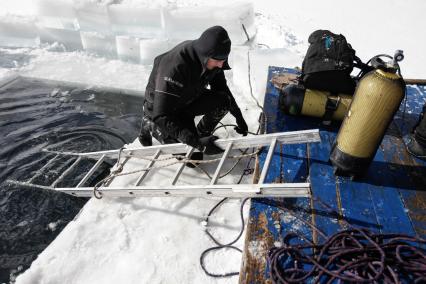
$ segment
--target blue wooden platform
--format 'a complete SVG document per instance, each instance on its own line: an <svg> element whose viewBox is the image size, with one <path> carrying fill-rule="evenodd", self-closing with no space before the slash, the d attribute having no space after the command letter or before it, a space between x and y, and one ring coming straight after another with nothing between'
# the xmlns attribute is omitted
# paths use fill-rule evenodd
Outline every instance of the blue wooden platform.
<svg viewBox="0 0 426 284"><path fill-rule="evenodd" d="M264 106L267 119L267 133L320 128L322 143L276 146L269 172L265 182L311 182L312 198L278 199L252 199L246 239L242 271L240 278L240 283L270 283L267 255L270 248L281 243L284 236L290 232L295 232L317 242L322 240L322 235L308 224L313 224L325 234L330 235L346 227L348 222L352 225L378 232L389 233L403 233L426 238L426 162L412 157L406 150L404 140L416 122L426 99L426 88L422 86L407 86L407 100L405 112L403 103L388 130L365 177L355 181L345 178L334 176L332 165L328 162L331 146L337 134L340 123L334 123L330 126L324 126L319 119L299 116L297 117L284 115L279 111L278 104L279 91L271 82L272 77L284 73L295 74L296 70L270 66ZM260 156L260 167L263 164L267 150Z"/></svg>

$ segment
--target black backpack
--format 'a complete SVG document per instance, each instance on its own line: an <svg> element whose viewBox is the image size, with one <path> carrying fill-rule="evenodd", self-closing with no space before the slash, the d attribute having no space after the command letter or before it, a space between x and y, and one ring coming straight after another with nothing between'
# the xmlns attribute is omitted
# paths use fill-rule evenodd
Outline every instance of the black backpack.
<svg viewBox="0 0 426 284"><path fill-rule="evenodd" d="M356 82L350 75L354 66L361 67L363 64L359 58L355 56L355 51L347 41L343 35L338 35L326 30L317 30L310 35L308 39L310 45L302 64L302 73L299 80L306 88L327 91L334 93L354 94Z"/></svg>

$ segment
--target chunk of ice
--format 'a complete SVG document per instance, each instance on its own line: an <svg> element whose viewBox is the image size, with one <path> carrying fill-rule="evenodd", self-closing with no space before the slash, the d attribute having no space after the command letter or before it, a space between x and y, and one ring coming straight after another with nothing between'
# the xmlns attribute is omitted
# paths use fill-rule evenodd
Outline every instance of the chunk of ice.
<svg viewBox="0 0 426 284"><path fill-rule="evenodd" d="M164 29L163 10L161 6L142 7L121 4L119 5L111 5L108 7L112 31L117 35L129 35L142 38L159 37L164 37Z"/></svg>
<svg viewBox="0 0 426 284"><path fill-rule="evenodd" d="M103 5L95 3L84 2L75 6L75 9L77 16L78 21L81 31L93 31L101 33L107 35L111 35L111 28L107 5Z"/></svg>
<svg viewBox="0 0 426 284"><path fill-rule="evenodd" d="M240 2L233 3L228 5L221 10L216 10L214 15L217 20L218 24L223 26L227 31L234 45L238 45L243 44L255 36L256 32L254 12L253 2L240 1Z"/></svg>
<svg viewBox="0 0 426 284"><path fill-rule="evenodd" d="M117 55L120 60L133 62L138 63L140 62L140 47L139 38L137 38L129 36L116 36Z"/></svg>
<svg viewBox="0 0 426 284"><path fill-rule="evenodd" d="M43 16L63 18L76 18L76 13L72 1L56 0L36 0L35 3L36 12L38 16Z"/></svg>
<svg viewBox="0 0 426 284"><path fill-rule="evenodd" d="M185 40L198 38L202 32L206 29L210 27L215 24L215 19L211 11L211 7L183 7L177 8L173 7L169 7L164 9L164 14L166 33L168 38L173 39Z"/></svg>
<svg viewBox="0 0 426 284"><path fill-rule="evenodd" d="M198 38L204 30L214 25L221 25L227 30L233 44L239 45L244 43L255 35L256 31L254 23L254 10L252 2L242 1L221 6L209 7L205 6L187 7L170 7L164 9L164 17L167 37L171 39L178 39L185 40Z"/></svg>
<svg viewBox="0 0 426 284"><path fill-rule="evenodd" d="M84 49L90 52L93 52L99 55L109 57L116 57L117 54L116 49L115 41L115 37L101 34L96 32L85 32L80 32L82 44Z"/></svg>
<svg viewBox="0 0 426 284"><path fill-rule="evenodd" d="M153 64L153 61L155 57L167 51L169 47L168 42L166 39L141 39L140 42L140 59L142 64Z"/></svg>
<svg viewBox="0 0 426 284"><path fill-rule="evenodd" d="M56 0L35 0L35 6L36 12L38 19L38 25L40 26L59 29L62 28L75 30L79 28L78 24L77 17L72 1Z"/></svg>
<svg viewBox="0 0 426 284"><path fill-rule="evenodd" d="M8 16L0 18L0 46L15 47L34 47L39 45L38 31L36 26L34 26L34 22L25 18Z"/></svg>
<svg viewBox="0 0 426 284"><path fill-rule="evenodd" d="M39 27L40 41L43 43L54 43L56 42L64 45L64 46L67 51L82 50L83 47L81 39L80 32L75 30L61 29L52 28L44 27Z"/></svg>

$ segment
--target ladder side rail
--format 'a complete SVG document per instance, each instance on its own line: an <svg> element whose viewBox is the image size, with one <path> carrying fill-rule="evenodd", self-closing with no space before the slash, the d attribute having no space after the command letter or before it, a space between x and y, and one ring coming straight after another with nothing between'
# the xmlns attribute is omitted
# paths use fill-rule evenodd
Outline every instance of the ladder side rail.
<svg viewBox="0 0 426 284"><path fill-rule="evenodd" d="M212 185L216 184L217 181L219 177L220 172L223 166L225 161L229 154L232 148L233 144L231 141L226 147L225 151L222 156L221 160L220 160L215 172L211 180L210 184Z"/></svg>
<svg viewBox="0 0 426 284"><path fill-rule="evenodd" d="M149 171L150 170L146 170L140 175L135 184L135 186L139 186L147 175ZM153 157L153 161L152 159L147 166L147 168L149 168L153 166L155 162L155 158L156 159L160 156L161 152L160 148L159 150L157 150Z"/></svg>
<svg viewBox="0 0 426 284"><path fill-rule="evenodd" d="M276 138L282 144L312 143L321 141L318 129L313 129L309 130L286 132L276 133L245 137L241 137L229 139L219 139L215 141L215 144L223 149L225 149L228 143L233 142L233 149L242 149L254 147L268 146L273 138ZM173 144L159 145L140 148L128 149L123 149L121 154L125 156L130 155L132 157L142 157L154 155L159 148L163 154L174 154L187 151L188 145L180 143ZM104 153L108 157L115 158L119 150L114 150L94 152L82 153L61 152L45 150L47 152L68 155L90 157L101 157Z"/></svg>
<svg viewBox="0 0 426 284"><path fill-rule="evenodd" d="M82 159L82 157L78 157L69 168L67 168L53 183L49 186L54 188L59 182L63 180L66 175L73 170Z"/></svg>
<svg viewBox="0 0 426 284"><path fill-rule="evenodd" d="M78 184L76 187L81 187L89 178L99 167L106 158L106 155L102 155L101 157L89 171Z"/></svg>
<svg viewBox="0 0 426 284"><path fill-rule="evenodd" d="M271 162L277 141L277 140L278 139L274 138L271 143L269 147L269 148L262 170L258 183L259 184L263 184L265 180L267 173L269 169L270 163Z"/></svg>
<svg viewBox="0 0 426 284"><path fill-rule="evenodd" d="M31 188L36 188L48 190L57 190L57 188L54 188L50 186L47 186L35 184L29 182L25 182L13 180L6 180L6 182L12 184L26 187ZM76 190L76 188L61 188L67 190L72 190L70 189Z"/></svg>
<svg viewBox="0 0 426 284"><path fill-rule="evenodd" d="M224 185L191 186L139 186L123 187L105 187L101 188L103 196L130 197L144 196L151 197L167 197L174 196L197 197L310 197L310 183L287 183L285 184L246 184ZM56 191L60 191L75 196L83 196L90 197L93 193L93 188L89 187L83 188L55 188Z"/></svg>

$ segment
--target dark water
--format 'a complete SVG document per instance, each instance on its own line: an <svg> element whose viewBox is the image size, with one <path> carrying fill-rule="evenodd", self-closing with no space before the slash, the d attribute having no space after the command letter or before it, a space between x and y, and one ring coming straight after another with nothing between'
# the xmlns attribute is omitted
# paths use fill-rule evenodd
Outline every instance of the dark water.
<svg viewBox="0 0 426 284"><path fill-rule="evenodd" d="M142 108L142 98L103 91L96 91L33 79L20 79L0 89L0 283L12 281L17 274L22 273L42 251L76 215L87 200L52 191L33 188L26 188L12 184L8 180L27 181L37 173L34 183L49 186L75 159L67 157L55 159L51 166L41 174L38 170L56 155L41 151L45 149L61 151L85 152L116 149L136 138L140 122L140 112ZM95 161L83 160L77 169L70 173L59 185L68 186L76 185ZM113 160L109 163L104 163L97 173L98 177L106 174ZM87 181L93 183L95 179Z"/></svg>

